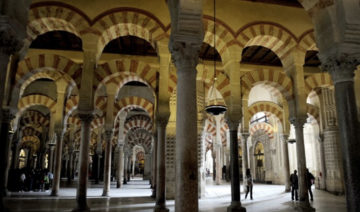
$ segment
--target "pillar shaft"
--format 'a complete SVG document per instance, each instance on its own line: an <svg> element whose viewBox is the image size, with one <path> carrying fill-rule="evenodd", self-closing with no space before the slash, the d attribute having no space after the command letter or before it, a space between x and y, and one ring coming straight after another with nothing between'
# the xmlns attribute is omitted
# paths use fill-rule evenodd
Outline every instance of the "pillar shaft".
<svg viewBox="0 0 360 212"><path fill-rule="evenodd" d="M62 155L63 141L63 133L64 132L60 131L56 133L56 139L57 139L56 143L55 162L54 172L53 176L53 180L51 196L58 196L59 189L60 185L61 175Z"/></svg>
<svg viewBox="0 0 360 212"><path fill-rule="evenodd" d="M347 211L351 212L360 211L360 165L360 156L358 152L360 148L360 138L358 117L354 87L354 73L358 64L357 60L346 55L341 55L341 56L330 58L326 62L325 67L330 73L335 86L335 99L341 145L345 178L345 187L347 203Z"/></svg>
<svg viewBox="0 0 360 212"><path fill-rule="evenodd" d="M123 171L124 175L123 180L123 184L127 184L127 177L128 173L127 172L127 168L128 158L126 154L124 156L124 170Z"/></svg>
<svg viewBox="0 0 360 212"><path fill-rule="evenodd" d="M73 149L72 149L70 150L69 151L69 159L68 164L69 162L68 166L67 177L68 178L67 181L69 184L72 180L73 170Z"/></svg>
<svg viewBox="0 0 360 212"><path fill-rule="evenodd" d="M158 137L157 146L157 163L156 168L157 172L156 177L157 177L156 188L156 204L154 210L154 212L161 212L170 211L166 207L165 185L165 155L166 133L166 128L168 120L168 117L156 117L157 131L157 139Z"/></svg>
<svg viewBox="0 0 360 212"><path fill-rule="evenodd" d="M131 173L131 154L128 155L127 171L127 181L130 181Z"/></svg>
<svg viewBox="0 0 360 212"><path fill-rule="evenodd" d="M308 190L307 185L307 172L305 152L304 140L303 131L304 125L306 122L306 116L302 117L297 117L293 118L289 121L293 124L295 128L296 140L297 162L298 172L299 196L300 203L307 205L309 204Z"/></svg>
<svg viewBox="0 0 360 212"><path fill-rule="evenodd" d="M153 143L153 154L152 161L153 159L152 166L152 185L151 185L153 193L152 193L151 197L156 197L156 191L157 175L157 136L156 136Z"/></svg>
<svg viewBox="0 0 360 212"><path fill-rule="evenodd" d="M242 138L241 142L242 150L242 166L243 178L244 180L246 175L246 171L249 167L248 158L248 148L247 143L248 137L251 135L248 133L242 133ZM243 188L244 186L244 190L246 190L246 187L244 183Z"/></svg>
<svg viewBox="0 0 360 212"><path fill-rule="evenodd" d="M7 186L8 176L9 170L8 172L9 166L9 158L11 146L11 140L12 136L13 135L9 136L10 122L13 117L8 109L2 109L1 131L1 144L0 148L4 148L1 152L1 154L5 154L1 157L4 157L3 165L1 167L1 172L2 178L0 182L2 184L1 191L2 191L1 196L2 194L6 195L7 193Z"/></svg>
<svg viewBox="0 0 360 212"><path fill-rule="evenodd" d="M230 121L228 117L227 118L227 123L229 127L230 131L230 155L231 177L231 203L229 207L227 209L228 212L246 212L246 209L241 206L240 195L240 185L239 168L239 164L238 157L239 159L238 142L238 130L239 122L234 121Z"/></svg>
<svg viewBox="0 0 360 212"><path fill-rule="evenodd" d="M102 196L109 196L110 187L111 163L111 149L112 145L111 144L111 140L113 133L113 131L111 130L106 130L105 133L105 137L106 145L105 154L104 177L103 192Z"/></svg>
<svg viewBox="0 0 360 212"><path fill-rule="evenodd" d="M220 185L221 184L222 174L221 157L221 144L216 144L217 146L215 151L216 153L216 185Z"/></svg>
<svg viewBox="0 0 360 212"><path fill-rule="evenodd" d="M284 179L285 183L285 192L290 192L290 173L289 160L288 145L287 138L288 140L288 135L283 135L285 134L281 135L280 134L280 138L282 142L283 160Z"/></svg>
<svg viewBox="0 0 360 212"><path fill-rule="evenodd" d="M145 162L144 171L143 180L150 180L151 164L151 155L149 154L145 154Z"/></svg>
<svg viewBox="0 0 360 212"><path fill-rule="evenodd" d="M176 172L177 180L176 185L175 208L175 212L186 212L190 211L194 212L198 211L198 160L197 129L197 102L196 79L197 72L196 67L198 63L198 53L200 46L181 43L174 43L172 52L177 70L177 74L178 78L177 83L177 96L176 127L176 135L182 135L180 136L176 136Z"/></svg>
<svg viewBox="0 0 360 212"><path fill-rule="evenodd" d="M324 138L322 134L318 139L319 143L320 161L320 170L322 174L320 185L320 189L322 190L326 190L326 172L325 159L324 142Z"/></svg>
<svg viewBox="0 0 360 212"><path fill-rule="evenodd" d="M123 144L121 144L118 146L119 150L118 162L117 166L118 164L117 171L117 188L120 188L122 184L121 180L122 180L123 175L124 163L124 155Z"/></svg>
<svg viewBox="0 0 360 212"><path fill-rule="evenodd" d="M79 161L80 167L79 172L77 192L76 199L77 206L73 209L73 212L84 211L90 211L89 207L87 205L87 188L88 178L89 156L90 147L91 129L91 122L94 118L92 114L86 114L79 113L79 117L81 121L81 137Z"/></svg>
<svg viewBox="0 0 360 212"><path fill-rule="evenodd" d="M54 154L55 144L51 143L47 144L49 145L49 160L48 167L50 172L53 173L53 168Z"/></svg>

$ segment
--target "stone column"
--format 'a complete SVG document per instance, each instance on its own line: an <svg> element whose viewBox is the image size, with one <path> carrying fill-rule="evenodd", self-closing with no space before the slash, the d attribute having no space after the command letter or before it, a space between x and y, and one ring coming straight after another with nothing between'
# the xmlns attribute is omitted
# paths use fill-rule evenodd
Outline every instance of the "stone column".
<svg viewBox="0 0 360 212"><path fill-rule="evenodd" d="M360 139L359 126L354 88L354 73L359 62L355 59L347 55L343 54L344 55L329 57L325 63L325 67L331 75L335 88L335 99L341 145L345 178L345 187L347 203L347 211L351 212L360 211L360 177L360 155L358 151L360 148Z"/></svg>
<svg viewBox="0 0 360 212"><path fill-rule="evenodd" d="M212 157L213 160L212 161L213 163L213 167L212 165L213 169L213 175L212 175L214 182L216 179L216 171L217 173L216 167L216 163L217 165L216 160L216 154L214 149L215 149L214 145L213 144Z"/></svg>
<svg viewBox="0 0 360 212"><path fill-rule="evenodd" d="M279 135L282 142L283 161L284 178L285 184L285 192L290 192L290 173L289 158L288 147L288 143L287 141L289 136L285 134Z"/></svg>
<svg viewBox="0 0 360 212"><path fill-rule="evenodd" d="M11 145L12 156L11 165L11 169L15 169L17 168L17 164L18 164L17 160L19 157L18 150L19 152L19 146L17 141L11 143L12 147Z"/></svg>
<svg viewBox="0 0 360 212"><path fill-rule="evenodd" d="M242 136L241 141L242 151L243 155L242 156L242 163L243 179L245 179L246 174L246 170L251 167L249 167L248 158L248 150L247 141L250 135L249 133L241 133ZM246 189L246 187L244 183L243 186L244 192Z"/></svg>
<svg viewBox="0 0 360 212"><path fill-rule="evenodd" d="M175 211L178 212L198 211L198 161L197 130L197 103L196 80L197 71L196 67L198 63L198 53L200 49L200 45L176 42L174 42L169 47L174 58L174 62L177 68L177 74L178 78L177 85L177 93L176 130L176 143L176 175L177 177L175 203Z"/></svg>
<svg viewBox="0 0 360 212"><path fill-rule="evenodd" d="M315 209L310 206L309 201L308 193L307 180L307 169L306 164L305 149L303 131L304 125L306 122L307 116L301 116L297 117L294 117L290 118L290 122L294 125L296 137L296 141L297 161L298 173L299 195L299 206L297 209L300 211L315 211Z"/></svg>
<svg viewBox="0 0 360 212"><path fill-rule="evenodd" d="M151 155L147 153L145 155L145 162L144 171L143 180L150 180L151 161Z"/></svg>
<svg viewBox="0 0 360 212"><path fill-rule="evenodd" d="M215 145L214 143L213 149L215 149L216 155L216 185L220 185L221 184L222 174L221 157L221 145L220 143L216 143Z"/></svg>
<svg viewBox="0 0 360 212"><path fill-rule="evenodd" d="M76 212L86 212L90 211L90 209L87 204L87 191L88 175L89 153L90 149L91 129L91 122L94 118L93 114L85 113L79 113L79 117L81 121L81 137L79 161L80 167L79 172L77 192L76 200L77 206L71 211Z"/></svg>
<svg viewBox="0 0 360 212"><path fill-rule="evenodd" d="M320 183L320 189L322 190L326 190L326 169L325 162L324 145L324 136L322 135L320 135L317 139L319 143L320 163L320 170L322 174L321 180Z"/></svg>
<svg viewBox="0 0 360 212"><path fill-rule="evenodd" d="M127 174L128 176L127 169L128 158L126 153L124 156L124 171L123 184L127 184Z"/></svg>
<svg viewBox="0 0 360 212"><path fill-rule="evenodd" d="M152 183L151 187L152 189L152 193L151 197L155 198L156 197L156 193L157 169L157 136L154 135L153 142L153 146L152 169Z"/></svg>
<svg viewBox="0 0 360 212"><path fill-rule="evenodd" d="M169 210L166 206L165 185L165 155L166 133L166 128L168 121L168 117L161 117L157 116L156 118L157 132L157 139L158 137L157 146L157 163L156 168L157 172L156 177L157 177L156 188L156 204L154 208L154 212L168 212Z"/></svg>
<svg viewBox="0 0 360 212"><path fill-rule="evenodd" d="M53 173L53 165L54 155L55 143L50 143L48 144L49 148L49 163L48 167L50 172Z"/></svg>
<svg viewBox="0 0 360 212"><path fill-rule="evenodd" d="M229 153L225 153L226 157L226 174L225 172L226 177L226 181L229 182L230 182L230 155Z"/></svg>
<svg viewBox="0 0 360 212"><path fill-rule="evenodd" d="M245 208L241 206L240 195L240 187L239 168L239 164L238 157L239 159L238 142L238 131L239 121L231 121L227 116L226 120L229 127L230 133L230 150L231 182L231 203L229 207L227 208L227 212L246 212ZM244 157L243 162L245 159Z"/></svg>
<svg viewBox="0 0 360 212"><path fill-rule="evenodd" d="M13 132L10 134L9 130L11 129L10 126L10 122L15 117L11 114L9 109L2 109L1 131L1 139L3 144L2 144L1 148L5 148L4 151L4 165L3 170L0 170L3 176L3 181L0 181L3 185L3 186L2 190L4 195L7 196L8 193L7 188L8 179L9 169L10 166L9 161L11 146L11 141L13 136Z"/></svg>
<svg viewBox="0 0 360 212"><path fill-rule="evenodd" d="M118 155L119 154L118 162L117 166L118 164L117 177L117 188L120 188L122 184L121 180L122 180L123 175L124 163L124 149L123 151L124 145L122 144L118 144L119 151Z"/></svg>
<svg viewBox="0 0 360 212"><path fill-rule="evenodd" d="M103 192L102 196L109 196L110 187L111 163L111 148L112 150L111 140L113 133L113 131L111 130L106 130L105 133L105 140L106 144L105 155L105 159L104 164L105 162L104 169L104 177Z"/></svg>
<svg viewBox="0 0 360 212"><path fill-rule="evenodd" d="M73 158L74 152L74 147L70 146L72 147L69 147L68 151L69 157L69 161L67 175L67 183L71 183L71 182L73 178L73 162L74 156Z"/></svg>
<svg viewBox="0 0 360 212"><path fill-rule="evenodd" d="M130 152L128 155L127 173L127 180L129 183L131 176L131 156L132 156Z"/></svg>
<svg viewBox="0 0 360 212"><path fill-rule="evenodd" d="M63 135L64 133L60 130L59 129L56 133L56 140L57 138L56 144L55 163L53 178L53 180L51 196L58 196L59 189L60 185L61 175L62 155L63 143Z"/></svg>

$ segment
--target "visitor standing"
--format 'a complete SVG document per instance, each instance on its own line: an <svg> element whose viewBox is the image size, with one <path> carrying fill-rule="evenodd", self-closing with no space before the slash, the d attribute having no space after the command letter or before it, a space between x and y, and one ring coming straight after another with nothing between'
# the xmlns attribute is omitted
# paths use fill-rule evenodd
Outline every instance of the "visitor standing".
<svg viewBox="0 0 360 212"><path fill-rule="evenodd" d="M310 200L313 201L313 194L311 188L311 187L314 183L315 182L315 178L313 174L309 172L308 168L307 171L307 183L308 189L310 196Z"/></svg>
<svg viewBox="0 0 360 212"><path fill-rule="evenodd" d="M252 192L253 186L253 178L249 168L246 170L245 183L246 181L247 191L245 196L245 200L246 199L249 192L250 190L250 199L253 200Z"/></svg>
<svg viewBox="0 0 360 212"><path fill-rule="evenodd" d="M294 194L295 192L295 197L296 201L300 200L298 198L298 192L297 194L298 186L298 181L297 170L294 170L294 173L290 175L290 182L291 188L292 202L294 199Z"/></svg>

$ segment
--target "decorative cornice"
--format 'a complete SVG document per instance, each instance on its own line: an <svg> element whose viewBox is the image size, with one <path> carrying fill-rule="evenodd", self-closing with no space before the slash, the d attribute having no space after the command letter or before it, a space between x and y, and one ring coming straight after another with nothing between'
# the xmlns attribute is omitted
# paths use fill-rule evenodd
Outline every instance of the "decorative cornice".
<svg viewBox="0 0 360 212"><path fill-rule="evenodd" d="M299 116L295 117L290 117L289 119L290 123L294 125L295 128L303 128L305 123L306 123L306 121L308 117L306 116Z"/></svg>

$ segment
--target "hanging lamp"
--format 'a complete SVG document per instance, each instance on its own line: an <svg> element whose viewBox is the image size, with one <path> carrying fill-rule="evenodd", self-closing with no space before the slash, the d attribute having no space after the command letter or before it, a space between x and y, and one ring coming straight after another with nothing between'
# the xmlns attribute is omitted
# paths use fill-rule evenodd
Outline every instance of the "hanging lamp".
<svg viewBox="0 0 360 212"><path fill-rule="evenodd" d="M213 100L209 100L208 103L209 104L205 107L205 111L209 114L213 115L217 115L225 113L227 110L227 109L226 105L219 103L217 97L217 93L215 89L216 81L217 81L216 72L216 59L215 48L216 44L215 25L216 17L215 19L216 6L215 1L217 0L214 0L214 25L213 29L214 41L214 79L212 89L210 93L210 99L215 91L215 97Z"/></svg>

